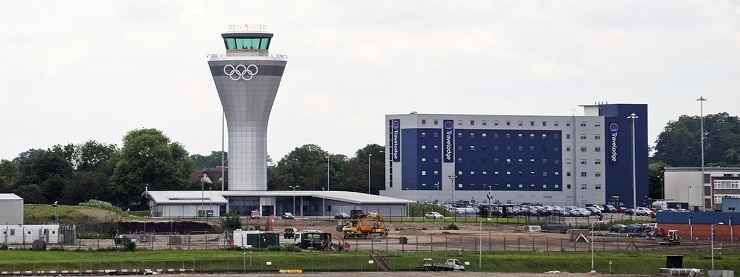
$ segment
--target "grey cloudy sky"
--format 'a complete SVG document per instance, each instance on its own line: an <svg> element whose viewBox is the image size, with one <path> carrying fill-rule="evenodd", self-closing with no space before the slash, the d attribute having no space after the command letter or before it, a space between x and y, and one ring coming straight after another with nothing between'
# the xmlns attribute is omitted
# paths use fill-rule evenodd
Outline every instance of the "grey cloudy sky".
<svg viewBox="0 0 740 277"><path fill-rule="evenodd" d="M597 102L648 104L651 145L666 123L684 114L699 115L698 96L705 96L704 113L740 114L740 9L737 1L171 1L1 1L0 10L0 159L11 159L31 148L48 148L55 144L80 143L90 139L120 145L125 132L138 128L158 128L192 153L206 154L221 148L221 106L206 62L208 54L225 52L220 36L229 24L252 23L266 24L275 35L270 51L288 55L288 64L271 115L268 137L268 152L276 161L301 144L315 144L332 153L353 156L356 150L370 143L384 144L384 115L409 112L436 113L539 115L583 114L578 105Z"/></svg>

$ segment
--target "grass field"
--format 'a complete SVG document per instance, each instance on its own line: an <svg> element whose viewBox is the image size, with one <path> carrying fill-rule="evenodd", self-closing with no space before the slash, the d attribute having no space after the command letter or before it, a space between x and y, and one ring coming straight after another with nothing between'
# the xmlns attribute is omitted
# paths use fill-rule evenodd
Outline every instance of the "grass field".
<svg viewBox="0 0 740 277"><path fill-rule="evenodd" d="M181 268L192 269L198 272L228 272L257 271L268 272L283 269L301 269L305 271L377 271L382 270L374 263L368 263L371 259L368 253L356 252L324 253L255 251L227 250L175 250L126 252L112 251L46 251L8 250L0 252L0 271L43 270L136 269L147 268L154 269ZM393 271L418 270L423 258L457 258L470 264L465 267L469 271L496 272L543 272L553 270L568 272L588 272L591 268L591 257L589 253L482 253L480 266L478 252L430 253L386 253L382 254ZM604 273L633 274L657 274L659 268L665 266L665 253L596 253L594 259L596 271ZM715 257L715 268L720 269L729 269L740 270L740 253L723 253ZM707 269L711 267L710 253L692 253L684 255L683 266Z"/></svg>

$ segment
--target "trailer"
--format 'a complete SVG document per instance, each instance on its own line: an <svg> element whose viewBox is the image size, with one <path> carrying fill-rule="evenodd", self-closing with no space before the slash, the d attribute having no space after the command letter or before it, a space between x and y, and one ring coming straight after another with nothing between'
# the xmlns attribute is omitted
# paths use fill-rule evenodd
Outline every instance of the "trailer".
<svg viewBox="0 0 740 277"><path fill-rule="evenodd" d="M423 267L425 270L438 271L465 271L465 266L457 259L451 258L453 259L448 259L442 258L439 263L433 263L431 258L425 258L423 261Z"/></svg>

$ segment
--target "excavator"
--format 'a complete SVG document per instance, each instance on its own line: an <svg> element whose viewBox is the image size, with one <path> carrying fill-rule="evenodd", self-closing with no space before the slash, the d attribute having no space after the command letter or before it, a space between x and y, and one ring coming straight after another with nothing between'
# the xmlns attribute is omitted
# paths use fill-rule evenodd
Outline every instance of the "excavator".
<svg viewBox="0 0 740 277"><path fill-rule="evenodd" d="M663 228L658 228L653 230L650 234L650 238L655 238L659 236L663 238L664 241L663 241L658 244L663 245L676 245L680 244L680 237L678 231L679 230L669 230L667 231Z"/></svg>
<svg viewBox="0 0 740 277"><path fill-rule="evenodd" d="M367 238L369 236L380 236L387 235L388 231L384 222L382 216L379 212L378 214L370 214L358 220L354 221L347 221L342 230L344 238L359 237Z"/></svg>

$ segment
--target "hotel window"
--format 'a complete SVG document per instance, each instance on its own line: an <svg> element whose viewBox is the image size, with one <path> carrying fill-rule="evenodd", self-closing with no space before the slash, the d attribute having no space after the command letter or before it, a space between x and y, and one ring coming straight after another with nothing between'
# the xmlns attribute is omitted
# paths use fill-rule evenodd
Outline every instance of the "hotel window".
<svg viewBox="0 0 740 277"><path fill-rule="evenodd" d="M532 158L531 160L530 158L530 163L534 163L535 161L536 160Z"/></svg>
<svg viewBox="0 0 740 277"><path fill-rule="evenodd" d="M510 126L511 125L511 121L506 121L506 126Z"/></svg>
<svg viewBox="0 0 740 277"><path fill-rule="evenodd" d="M542 139L546 139L547 138L547 134L542 134Z"/></svg>
<svg viewBox="0 0 740 277"><path fill-rule="evenodd" d="M462 125L463 121L462 120L458 120L458 125Z"/></svg>
<svg viewBox="0 0 740 277"><path fill-rule="evenodd" d="M587 172L581 172L581 177L587 177Z"/></svg>
<svg viewBox="0 0 740 277"><path fill-rule="evenodd" d="M424 176L426 175L426 171L421 171L421 175Z"/></svg>
<svg viewBox="0 0 740 277"><path fill-rule="evenodd" d="M518 121L518 126L521 126L519 127L523 126L523 121Z"/></svg>
<svg viewBox="0 0 740 277"><path fill-rule="evenodd" d="M535 122L534 121L530 121L530 126L535 126Z"/></svg>
<svg viewBox="0 0 740 277"><path fill-rule="evenodd" d="M463 175L463 172L462 171L458 171L457 175L459 176Z"/></svg>
<svg viewBox="0 0 740 277"><path fill-rule="evenodd" d="M555 189L558 189L559 187L558 183L557 185L556 183L554 186Z"/></svg>
<svg viewBox="0 0 740 277"><path fill-rule="evenodd" d="M559 139L559 134L554 134L553 137L555 139Z"/></svg>
<svg viewBox="0 0 740 277"><path fill-rule="evenodd" d="M586 139L587 137L587 135L585 134L581 134L580 137L582 139Z"/></svg>
<svg viewBox="0 0 740 277"><path fill-rule="evenodd" d="M438 125L438 120L435 119L434 121L434 125Z"/></svg>
<svg viewBox="0 0 740 277"><path fill-rule="evenodd" d="M507 158L506 160L507 164L511 164L511 159Z"/></svg>
<svg viewBox="0 0 740 277"><path fill-rule="evenodd" d="M498 158L494 158L494 164L497 164L499 162Z"/></svg>
<svg viewBox="0 0 740 277"><path fill-rule="evenodd" d="M518 150L520 153L523 149L523 147L522 146L518 146Z"/></svg>
<svg viewBox="0 0 740 277"><path fill-rule="evenodd" d="M533 183L531 184L530 185L531 188L535 188L535 184Z"/></svg>
<svg viewBox="0 0 740 277"><path fill-rule="evenodd" d="M438 176L439 174L439 172L435 170L434 172L434 176Z"/></svg>
<svg viewBox="0 0 740 277"><path fill-rule="evenodd" d="M601 164L601 159L595 159L595 164L598 164L596 165Z"/></svg>
<svg viewBox="0 0 740 277"><path fill-rule="evenodd" d="M458 151L462 151L462 145L458 145L457 149Z"/></svg>
<svg viewBox="0 0 740 277"><path fill-rule="evenodd" d="M506 172L507 175L511 175L511 172L509 171Z"/></svg>
<svg viewBox="0 0 740 277"><path fill-rule="evenodd" d="M495 145L494 147L494 151L498 151L499 149L498 145Z"/></svg>
<svg viewBox="0 0 740 277"><path fill-rule="evenodd" d="M481 135L483 139L484 137L484 140L487 136L486 133L482 133Z"/></svg>
<svg viewBox="0 0 740 277"><path fill-rule="evenodd" d="M424 137L426 137L426 133L424 132L422 132L421 135L422 139Z"/></svg>
<svg viewBox="0 0 740 277"><path fill-rule="evenodd" d="M535 172L533 171L531 171L530 174L530 176L534 177L535 176Z"/></svg>
<svg viewBox="0 0 740 277"><path fill-rule="evenodd" d="M587 160L585 159L581 159L580 162L580 164L585 165L587 164Z"/></svg>
<svg viewBox="0 0 740 277"><path fill-rule="evenodd" d="M559 160L557 159L555 159L554 162L554 164L559 164Z"/></svg>
<svg viewBox="0 0 740 277"><path fill-rule="evenodd" d="M482 125L485 126L487 125L487 120L482 120Z"/></svg>
<svg viewBox="0 0 740 277"><path fill-rule="evenodd" d="M571 147L570 146L566 146L566 151L569 152L571 151Z"/></svg>
<svg viewBox="0 0 740 277"><path fill-rule="evenodd" d="M554 121L554 126L559 126L559 121Z"/></svg>
<svg viewBox="0 0 740 277"><path fill-rule="evenodd" d="M498 120L495 120L494 122L494 126L498 126L499 123Z"/></svg>
<svg viewBox="0 0 740 277"><path fill-rule="evenodd" d="M534 133L530 133L530 139L534 139L535 136Z"/></svg>
<svg viewBox="0 0 740 277"><path fill-rule="evenodd" d="M571 138L570 134L566 134L566 139L570 139Z"/></svg>
<svg viewBox="0 0 740 277"><path fill-rule="evenodd" d="M594 139L599 140L601 139L601 135L599 134L595 134L594 137Z"/></svg>
<svg viewBox="0 0 740 277"><path fill-rule="evenodd" d="M476 173L474 171L470 171L470 175L474 175Z"/></svg>
<svg viewBox="0 0 740 277"><path fill-rule="evenodd" d="M458 158L458 163L462 163L463 159L462 158Z"/></svg>
<svg viewBox="0 0 740 277"><path fill-rule="evenodd" d="M566 126L570 126L570 122L568 121L566 121Z"/></svg>
<svg viewBox="0 0 740 277"><path fill-rule="evenodd" d="M434 150L438 150L439 146L438 148L438 145L434 145L433 148Z"/></svg>
<svg viewBox="0 0 740 277"><path fill-rule="evenodd" d="M421 150L425 150L426 148L426 146L425 145L421 145Z"/></svg>
<svg viewBox="0 0 740 277"><path fill-rule="evenodd" d="M586 152L587 151L587 147L583 146L580 148L581 153L582 152Z"/></svg>
<svg viewBox="0 0 740 277"><path fill-rule="evenodd" d="M542 159L542 164L547 164L547 159Z"/></svg>
<svg viewBox="0 0 740 277"><path fill-rule="evenodd" d="M547 126L547 122L546 121L542 121L542 125L543 127Z"/></svg>
<svg viewBox="0 0 740 277"><path fill-rule="evenodd" d="M559 147L557 146L554 147L554 152L558 152L559 151Z"/></svg>
<svg viewBox="0 0 740 277"><path fill-rule="evenodd" d="M547 172L542 172L542 176L545 177L547 177Z"/></svg>
<svg viewBox="0 0 740 277"><path fill-rule="evenodd" d="M423 126L424 125L426 124L426 120L424 119L421 120Z"/></svg>
<svg viewBox="0 0 740 277"><path fill-rule="evenodd" d="M460 132L458 132L457 135L458 138L462 138L462 133Z"/></svg>
<svg viewBox="0 0 740 277"><path fill-rule="evenodd" d="M595 152L601 152L601 147L595 147Z"/></svg>
<svg viewBox="0 0 740 277"><path fill-rule="evenodd" d="M571 160L570 159L566 159L566 164L571 164Z"/></svg>
<svg viewBox="0 0 740 277"><path fill-rule="evenodd" d="M470 150L472 151L476 150L475 149L474 145L470 145Z"/></svg>
<svg viewBox="0 0 740 277"><path fill-rule="evenodd" d="M500 172L496 171L495 170L494 175L498 176L500 174L498 173Z"/></svg>
<svg viewBox="0 0 740 277"><path fill-rule="evenodd" d="M510 139L511 137L510 133L507 133L506 136L507 139Z"/></svg>
<svg viewBox="0 0 740 277"><path fill-rule="evenodd" d="M566 187L567 189L571 189L571 184L567 184Z"/></svg>
<svg viewBox="0 0 740 277"><path fill-rule="evenodd" d="M555 171L554 174L554 176L559 176L559 172L557 171Z"/></svg>
<svg viewBox="0 0 740 277"><path fill-rule="evenodd" d="M474 120L470 120L470 125L472 125L470 126L475 125L475 121Z"/></svg>
<svg viewBox="0 0 740 277"><path fill-rule="evenodd" d="M535 147L534 146L530 146L530 151L534 151L535 149Z"/></svg>
<svg viewBox="0 0 740 277"><path fill-rule="evenodd" d="M475 134L471 132L469 135L469 136L471 139L475 138Z"/></svg>
<svg viewBox="0 0 740 277"><path fill-rule="evenodd" d="M601 188L601 184L595 184L595 189L600 190Z"/></svg>
<svg viewBox="0 0 740 277"><path fill-rule="evenodd" d="M523 184L519 183L521 184L518 184L518 188L522 189L523 188Z"/></svg>
<svg viewBox="0 0 740 277"><path fill-rule="evenodd" d="M512 146L506 146L506 151L510 151L511 147Z"/></svg>
<svg viewBox="0 0 740 277"><path fill-rule="evenodd" d="M483 151L486 151L487 149L487 145L482 145L481 147Z"/></svg>
<svg viewBox="0 0 740 277"><path fill-rule="evenodd" d="M581 184L581 189L587 189L587 184Z"/></svg>
<svg viewBox="0 0 740 277"><path fill-rule="evenodd" d="M523 134L522 133L518 133L518 138L521 139L523 138Z"/></svg>
<svg viewBox="0 0 740 277"><path fill-rule="evenodd" d="M498 133L494 133L494 138L497 138L495 139L499 138Z"/></svg>
<svg viewBox="0 0 740 277"><path fill-rule="evenodd" d="M424 157L422 157L421 160L421 162L426 162L426 158Z"/></svg>
<svg viewBox="0 0 740 277"><path fill-rule="evenodd" d="M434 137L437 138L439 136L437 132L434 132Z"/></svg>
<svg viewBox="0 0 740 277"><path fill-rule="evenodd" d="M595 122L594 126L596 127L600 127L601 125L601 123L597 121L598 122Z"/></svg>
<svg viewBox="0 0 740 277"><path fill-rule="evenodd" d="M581 121L580 124L581 127L585 127L586 125L586 121Z"/></svg>
<svg viewBox="0 0 740 277"><path fill-rule="evenodd" d="M567 177L571 176L571 172L566 172L566 176L569 176Z"/></svg>
<svg viewBox="0 0 740 277"><path fill-rule="evenodd" d="M594 176L597 177L601 177L601 172L595 172Z"/></svg>
<svg viewBox="0 0 740 277"><path fill-rule="evenodd" d="M507 183L506 187L509 188L511 188L511 184L509 183Z"/></svg>
<svg viewBox="0 0 740 277"><path fill-rule="evenodd" d="M487 171L483 170L482 173L483 175L487 175Z"/></svg>
<svg viewBox="0 0 740 277"><path fill-rule="evenodd" d="M519 158L518 161L519 164L522 164L523 163L523 159Z"/></svg>
<svg viewBox="0 0 740 277"><path fill-rule="evenodd" d="M434 163L436 163L434 164L439 163L439 158L434 158Z"/></svg>

